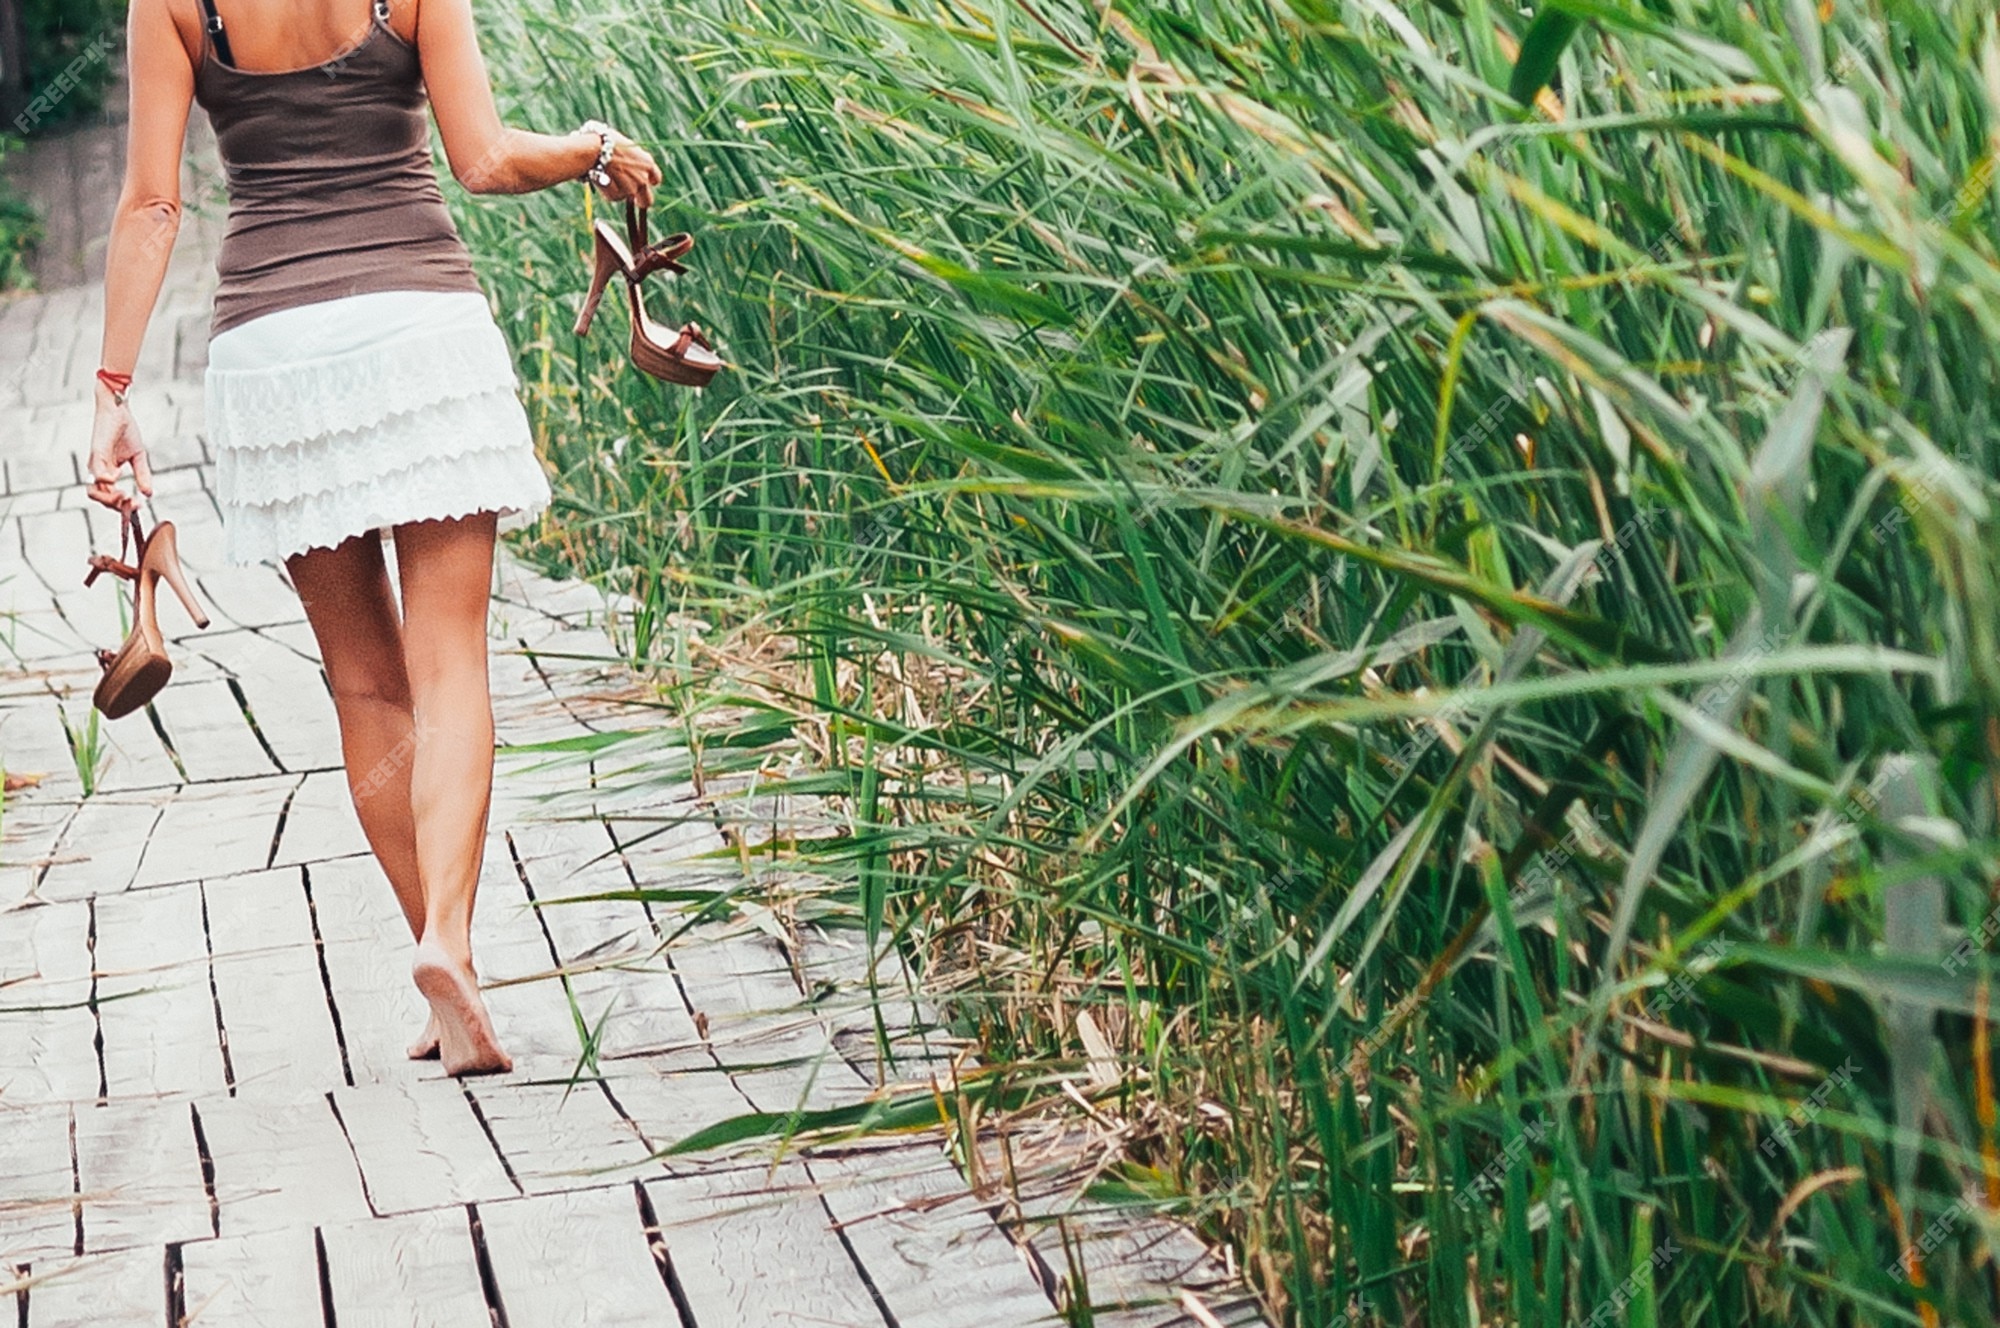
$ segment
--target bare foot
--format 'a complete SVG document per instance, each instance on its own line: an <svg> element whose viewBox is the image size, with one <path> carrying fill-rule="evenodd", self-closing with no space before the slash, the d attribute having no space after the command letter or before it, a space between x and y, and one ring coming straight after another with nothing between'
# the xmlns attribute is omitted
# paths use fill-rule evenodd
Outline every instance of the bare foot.
<svg viewBox="0 0 2000 1328"><path fill-rule="evenodd" d="M409 1059L416 1060L437 1059L440 1055L440 1039L437 1016L434 1012L428 1016L426 1024L418 1039L409 1046L407 1053Z"/></svg>
<svg viewBox="0 0 2000 1328"><path fill-rule="evenodd" d="M442 947L428 941L419 943L412 971L414 982L430 1004L438 1028L442 1066L448 1074L457 1075L504 1072L513 1069L511 1057L501 1048L470 966L452 958Z"/></svg>

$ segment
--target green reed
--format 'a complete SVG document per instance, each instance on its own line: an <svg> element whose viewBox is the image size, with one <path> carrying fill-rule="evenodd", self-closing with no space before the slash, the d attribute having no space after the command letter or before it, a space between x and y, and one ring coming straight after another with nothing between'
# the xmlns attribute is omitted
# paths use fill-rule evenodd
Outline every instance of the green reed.
<svg viewBox="0 0 2000 1328"><path fill-rule="evenodd" d="M798 714L826 735L853 832L788 850L837 903L959 989L952 1010L995 1056L1082 1073L1084 1012L1123 1064L1104 1108L1137 1123L1131 1159L1098 1197L1174 1208L1232 1243L1266 1301L1289 1322L1784 1324L1991 1322L2000 1161L1988 1043L2000 685L1993 500L2000 373L2000 29L1975 0L1565 0L1530 13L1477 0L755 3L527 0L485 30L510 113L546 129L600 114L649 139L668 174L655 229L697 229L696 276L649 290L655 317L713 327L733 370L700 395L621 372L616 332L571 336L587 251L579 195L461 203L459 217L507 314L560 501L529 549L633 591L647 607L634 648L687 676L674 614L754 619L797 642Z"/></svg>

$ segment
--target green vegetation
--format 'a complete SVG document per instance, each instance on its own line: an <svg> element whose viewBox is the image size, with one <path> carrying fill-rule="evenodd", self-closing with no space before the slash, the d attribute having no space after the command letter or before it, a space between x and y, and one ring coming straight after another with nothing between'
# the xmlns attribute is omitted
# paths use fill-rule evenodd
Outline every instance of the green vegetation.
<svg viewBox="0 0 2000 1328"><path fill-rule="evenodd" d="M816 904L898 934L998 1061L1085 1078L1086 1036L1110 1043L1124 1071L1099 1108L1131 1123L1130 1157L1102 1194L1172 1207L1234 1244L1252 1281L1290 1324L1965 1324L1994 1322L2000 1163L1989 1034L2000 729L2000 555L1990 514L2000 456L2000 28L1978 0L1567 0L1526 12L1477 0L1021 0L1017 5L531 0L489 20L488 50L519 121L554 130L600 114L656 144L668 176L656 230L698 229L697 277L649 290L656 318L710 325L736 369L700 396L621 372L616 336L571 337L587 252L578 192L459 210L512 327L562 501L532 547L638 595L632 649L688 680L675 613L698 612L796 641L794 715L822 740L851 832L777 850L825 884Z"/></svg>
<svg viewBox="0 0 2000 1328"><path fill-rule="evenodd" d="M6 0L18 4L22 31L27 97L50 93L54 103L44 116L36 116L37 128L101 110L106 92L117 76L127 0Z"/></svg>
<svg viewBox="0 0 2000 1328"><path fill-rule="evenodd" d="M109 752L100 729L100 712L93 706L81 724L72 724L66 709L58 705L59 716L84 798L94 796L109 758Z"/></svg>
<svg viewBox="0 0 2000 1328"><path fill-rule="evenodd" d="M0 163L21 144L18 135L35 135L79 116L99 112L117 71L126 0L0 0L0 127ZM28 258L43 232L35 207L4 179L0 179L0 292L31 286Z"/></svg>
<svg viewBox="0 0 2000 1328"><path fill-rule="evenodd" d="M42 234L41 219L31 203L0 178L0 291L24 288L33 283L27 260ZM9 142L0 138L0 164L4 164Z"/></svg>

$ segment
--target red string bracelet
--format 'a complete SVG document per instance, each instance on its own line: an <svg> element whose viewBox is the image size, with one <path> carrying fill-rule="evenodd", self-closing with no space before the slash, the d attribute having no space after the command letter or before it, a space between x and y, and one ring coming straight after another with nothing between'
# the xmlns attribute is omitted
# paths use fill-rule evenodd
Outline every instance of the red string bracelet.
<svg viewBox="0 0 2000 1328"><path fill-rule="evenodd" d="M113 372L100 367L95 376L109 388L118 404L124 404L125 397L133 380L132 375Z"/></svg>

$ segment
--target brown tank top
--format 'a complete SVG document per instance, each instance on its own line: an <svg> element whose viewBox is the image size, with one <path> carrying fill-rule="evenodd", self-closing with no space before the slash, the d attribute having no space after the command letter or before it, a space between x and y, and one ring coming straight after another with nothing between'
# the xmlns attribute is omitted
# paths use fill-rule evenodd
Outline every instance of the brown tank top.
<svg viewBox="0 0 2000 1328"><path fill-rule="evenodd" d="M365 32L348 50L320 66L271 74L240 70L227 63L228 41L210 0L204 0L204 38L194 86L196 101L208 112L225 169L230 205L219 257L211 336L268 313L347 296L391 290L479 291L470 257L446 209L431 158L426 96L417 49L388 27L388 0L374 0Z"/></svg>

